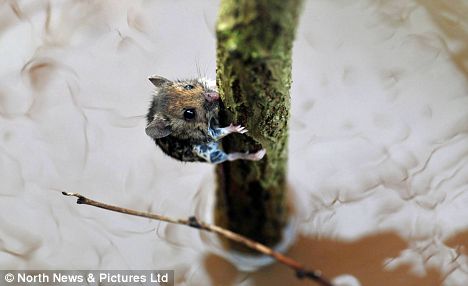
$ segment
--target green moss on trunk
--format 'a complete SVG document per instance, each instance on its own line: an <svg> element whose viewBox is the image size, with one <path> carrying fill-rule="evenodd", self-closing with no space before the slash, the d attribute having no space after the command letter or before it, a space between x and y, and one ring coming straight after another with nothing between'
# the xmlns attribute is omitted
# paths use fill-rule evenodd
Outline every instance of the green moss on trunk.
<svg viewBox="0 0 468 286"><path fill-rule="evenodd" d="M217 203L215 213L215 220L217 224L271 246L275 245L281 240L282 232L288 220L289 212L286 195L287 141L290 104L291 68L291 52L301 4L302 0L222 0L217 25L217 83L224 105L220 123L226 125L232 122L246 126L249 131L246 135L231 135L223 139L223 148L227 151L256 151L263 147L268 151L266 157L258 162L238 161L225 163L217 167L218 182ZM237 249L243 249L235 245L228 245Z"/></svg>

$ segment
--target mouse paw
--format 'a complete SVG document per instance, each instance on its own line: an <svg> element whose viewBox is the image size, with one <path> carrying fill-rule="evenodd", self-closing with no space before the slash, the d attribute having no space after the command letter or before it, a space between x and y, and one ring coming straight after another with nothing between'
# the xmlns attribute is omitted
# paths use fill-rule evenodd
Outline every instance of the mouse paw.
<svg viewBox="0 0 468 286"><path fill-rule="evenodd" d="M235 127L232 123L227 127L226 127L230 134L231 133L238 133L243 134L249 131L244 127L240 125L236 125Z"/></svg>
<svg viewBox="0 0 468 286"><path fill-rule="evenodd" d="M253 161L257 161L262 159L265 155L266 154L266 150L264 149L262 149L256 152L257 153L249 154L249 159Z"/></svg>
<svg viewBox="0 0 468 286"><path fill-rule="evenodd" d="M255 153L247 153L249 152L243 153L239 153L239 152L227 154L227 160L231 161L240 160L258 161L262 159L265 155L266 154L266 150L265 149L261 149Z"/></svg>

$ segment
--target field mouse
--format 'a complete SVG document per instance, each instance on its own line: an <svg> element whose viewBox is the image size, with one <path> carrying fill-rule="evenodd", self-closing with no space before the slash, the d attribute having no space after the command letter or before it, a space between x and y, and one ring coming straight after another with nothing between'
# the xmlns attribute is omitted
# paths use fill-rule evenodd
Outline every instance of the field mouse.
<svg viewBox="0 0 468 286"><path fill-rule="evenodd" d="M176 80L172 81L160 76L155 75L148 78L156 88L147 116L146 134L153 139L163 152L172 157L181 161L192 162L205 162L216 164L226 161L247 160L257 161L263 158L266 150L262 149L254 153L242 153L238 152L226 154L219 146L219 140L229 134L234 133L246 133L247 131L243 126L230 124L226 127L220 128L218 118L220 98L214 81L203 79Z"/></svg>

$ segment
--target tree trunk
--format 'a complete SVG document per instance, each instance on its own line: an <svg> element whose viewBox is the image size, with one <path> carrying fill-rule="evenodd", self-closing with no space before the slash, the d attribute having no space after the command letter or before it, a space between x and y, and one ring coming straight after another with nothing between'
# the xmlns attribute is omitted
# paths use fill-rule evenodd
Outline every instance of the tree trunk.
<svg viewBox="0 0 468 286"><path fill-rule="evenodd" d="M223 105L220 121L223 126L231 123L245 125L249 131L246 135L233 134L223 139L223 147L227 152L242 151L254 152L264 147L267 152L265 158L258 162L242 161L226 162L217 167L218 186L216 196L215 223L269 246L274 246L281 241L283 230L287 223L290 211L287 200L287 178L286 180L288 124L290 106L291 64L292 46L302 0L222 0L217 25L217 82ZM239 250L245 250L241 247L225 241L226 246Z"/></svg>

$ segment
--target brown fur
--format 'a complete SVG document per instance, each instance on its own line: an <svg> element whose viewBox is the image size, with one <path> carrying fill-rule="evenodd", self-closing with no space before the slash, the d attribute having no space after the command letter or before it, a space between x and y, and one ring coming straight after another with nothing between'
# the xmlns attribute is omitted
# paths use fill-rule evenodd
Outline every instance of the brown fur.
<svg viewBox="0 0 468 286"><path fill-rule="evenodd" d="M183 161L202 161L197 155L192 153L193 146L210 142L212 139L208 133L209 126L217 127L219 103L218 101L210 102L206 100L205 93L210 92L215 92L214 87L209 87L203 80L196 80L170 81L164 78L158 77L149 78L156 87L156 89L152 104L147 116L148 126L153 125L152 129L153 133L147 131L148 135L152 136L156 142L166 154ZM184 111L188 109L195 109L196 115L193 120L186 120L184 117ZM183 87L189 84L192 85L194 89L188 90Z"/></svg>

